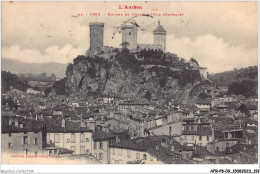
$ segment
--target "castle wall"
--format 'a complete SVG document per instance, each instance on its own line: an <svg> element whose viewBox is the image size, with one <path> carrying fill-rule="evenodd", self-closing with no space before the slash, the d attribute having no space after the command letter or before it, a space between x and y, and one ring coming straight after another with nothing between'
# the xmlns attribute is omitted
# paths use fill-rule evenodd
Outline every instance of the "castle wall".
<svg viewBox="0 0 260 174"><path fill-rule="evenodd" d="M153 50L163 50L163 46L162 45L148 44L138 44L137 49L138 51L145 50L150 50L148 49Z"/></svg>

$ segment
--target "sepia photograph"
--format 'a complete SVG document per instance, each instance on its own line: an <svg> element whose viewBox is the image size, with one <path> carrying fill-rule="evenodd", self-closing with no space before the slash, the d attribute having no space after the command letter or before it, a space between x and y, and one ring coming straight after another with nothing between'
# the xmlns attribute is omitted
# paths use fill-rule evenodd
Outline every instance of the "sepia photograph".
<svg viewBox="0 0 260 174"><path fill-rule="evenodd" d="M259 167L254 168L238 167L237 164L258 164L258 1L226 1L202 2L182 1L178 2L168 1L77 1L2 1L1 7L1 164L75 164L99 164L136 164L128 167L155 164L176 166L184 164L196 166L214 165L206 172L215 173L259 173ZM222 164L235 165L235 169L224 170L213 166Z"/></svg>

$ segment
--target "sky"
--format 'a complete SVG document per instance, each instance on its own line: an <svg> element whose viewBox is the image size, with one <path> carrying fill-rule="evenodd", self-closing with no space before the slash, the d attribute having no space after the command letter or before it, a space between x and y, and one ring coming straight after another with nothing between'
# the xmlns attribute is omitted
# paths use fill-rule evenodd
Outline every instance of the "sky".
<svg viewBox="0 0 260 174"><path fill-rule="evenodd" d="M250 66L258 65L258 15L257 2L19 2L2 2L2 58L14 59L26 62L35 63L57 62L66 64L72 62L76 56L85 54L89 47L89 22L104 22L104 46L120 47L122 40L121 34L117 31L113 38L113 33L123 22L132 17L132 14L152 13L161 14L161 16L147 17L141 16L133 18L143 30L138 30L138 43L144 43L153 44L153 36L152 31L156 28L158 20L167 32L166 45L167 52L175 53L186 60L194 58L199 62L200 66L207 67L210 73L215 73ZM143 9L119 9L120 5L130 5L141 6ZM108 13L115 14L123 14L127 13L131 16L108 16ZM181 16L163 16L164 13L184 14ZM101 13L101 16L90 16L90 13ZM83 16L74 17L81 13Z"/></svg>

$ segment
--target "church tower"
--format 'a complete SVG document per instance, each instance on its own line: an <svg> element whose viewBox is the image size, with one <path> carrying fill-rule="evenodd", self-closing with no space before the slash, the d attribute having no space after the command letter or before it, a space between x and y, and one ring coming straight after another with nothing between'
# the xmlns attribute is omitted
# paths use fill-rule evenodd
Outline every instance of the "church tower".
<svg viewBox="0 0 260 174"><path fill-rule="evenodd" d="M162 51L165 52L166 50L166 36L167 32L165 30L162 26L161 24L160 26L160 21L158 21L158 25L156 29L153 31L154 39L154 45L161 45L162 47Z"/></svg>

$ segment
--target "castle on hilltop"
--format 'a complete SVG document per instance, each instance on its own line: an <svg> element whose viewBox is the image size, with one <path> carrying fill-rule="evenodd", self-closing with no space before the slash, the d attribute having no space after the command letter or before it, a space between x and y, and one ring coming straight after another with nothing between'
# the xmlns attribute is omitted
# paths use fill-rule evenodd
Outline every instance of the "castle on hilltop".
<svg viewBox="0 0 260 174"><path fill-rule="evenodd" d="M132 52L138 52L142 50L160 50L164 52L166 51L166 35L167 33L163 27L160 23L160 21L158 21L158 25L156 29L153 31L154 39L154 44L138 44L137 41L137 34L138 34L137 30L138 26L135 22L131 23L127 23L121 26L122 40L122 48L125 43L125 46ZM108 47L104 47L103 43L104 37L104 23L98 22L91 22L90 24L89 22L90 32L90 47L88 51L89 57L93 57L98 54L103 50L106 50L110 48Z"/></svg>

